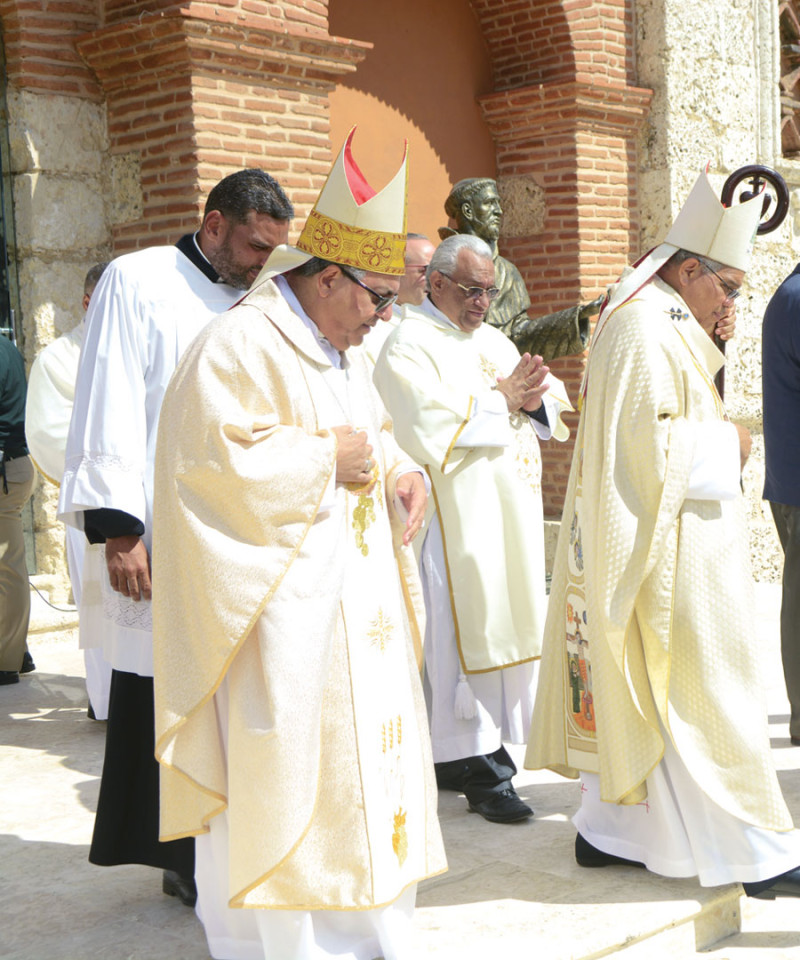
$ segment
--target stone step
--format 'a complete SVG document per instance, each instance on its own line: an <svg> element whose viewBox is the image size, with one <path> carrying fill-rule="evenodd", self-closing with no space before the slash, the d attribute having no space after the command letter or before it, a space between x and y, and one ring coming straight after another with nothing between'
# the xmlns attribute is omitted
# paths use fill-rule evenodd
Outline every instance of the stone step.
<svg viewBox="0 0 800 960"><path fill-rule="evenodd" d="M536 818L521 824L495 825L465 812L465 798L453 793L440 793L439 809L450 867L447 874L420 884L415 921L418 954L438 960L491 960L491 946L495 941L503 958L531 956L548 960L587 960L619 954L622 960L655 960L662 958L689 958L740 931L740 885L701 889L695 880L665 879L635 868L617 867L590 869L578 867L573 855L575 829L568 820L579 803L580 787L549 774L521 771L516 780L519 795L536 809Z"/></svg>

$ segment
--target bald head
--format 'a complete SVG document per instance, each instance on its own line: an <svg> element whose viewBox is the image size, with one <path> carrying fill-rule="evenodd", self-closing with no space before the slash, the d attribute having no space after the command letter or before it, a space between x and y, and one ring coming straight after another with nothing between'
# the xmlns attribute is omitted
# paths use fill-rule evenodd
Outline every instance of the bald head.
<svg viewBox="0 0 800 960"><path fill-rule="evenodd" d="M419 234L409 234L407 238L405 257L405 275L401 278L397 302L399 306L406 303L418 305L424 300L427 290L427 283L426 278L427 268L436 249L426 236Z"/></svg>

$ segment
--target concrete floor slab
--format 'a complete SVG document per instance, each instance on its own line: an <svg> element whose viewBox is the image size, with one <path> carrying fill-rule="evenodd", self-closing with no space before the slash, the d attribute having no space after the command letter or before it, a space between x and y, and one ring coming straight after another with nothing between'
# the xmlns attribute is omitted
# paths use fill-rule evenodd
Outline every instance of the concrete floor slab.
<svg viewBox="0 0 800 960"><path fill-rule="evenodd" d="M415 957L437 960L490 960L495 950L504 957L543 960L588 960L619 953L622 960L710 957L720 960L800 960L800 901L759 902L740 898L739 886L703 890L692 880L668 880L631 868L581 869L573 858L574 829L569 821L579 802L579 785L545 772L523 771L518 778L519 792L537 811L534 820L512 825L490 824L467 811L464 798L451 792L440 795L440 813L450 864L449 873L421 885L415 922ZM38 670L0 693L0 960L208 960L203 930L192 910L161 893L159 872L139 866L96 868L87 861L102 758L105 725L87 719L82 660L74 628L59 622L54 632L40 630L29 639ZM800 750L790 746L778 647L777 616L779 593L776 587L759 587L759 643L768 673L773 752L790 808L800 823ZM742 931L709 947L711 941L738 928Z"/></svg>

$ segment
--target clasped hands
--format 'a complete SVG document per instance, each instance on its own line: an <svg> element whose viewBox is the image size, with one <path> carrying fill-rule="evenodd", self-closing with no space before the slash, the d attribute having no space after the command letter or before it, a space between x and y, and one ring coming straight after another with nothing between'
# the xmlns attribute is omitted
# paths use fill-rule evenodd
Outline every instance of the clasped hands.
<svg viewBox="0 0 800 960"><path fill-rule="evenodd" d="M338 439L336 466L336 481L342 483L354 483L364 487L364 492L368 493L376 483L373 471L376 461L372 458L373 448L367 441L367 432L355 430L350 424L331 428ZM427 504L427 493L424 481L419 472L408 472L399 477L396 484L395 493L408 512L403 535L403 543L408 546L422 527Z"/></svg>
<svg viewBox="0 0 800 960"><path fill-rule="evenodd" d="M498 377L496 389L504 395L510 412L521 410L533 413L541 407L543 395L549 388L549 384L544 382L549 370L541 356L524 353L517 365L508 377Z"/></svg>

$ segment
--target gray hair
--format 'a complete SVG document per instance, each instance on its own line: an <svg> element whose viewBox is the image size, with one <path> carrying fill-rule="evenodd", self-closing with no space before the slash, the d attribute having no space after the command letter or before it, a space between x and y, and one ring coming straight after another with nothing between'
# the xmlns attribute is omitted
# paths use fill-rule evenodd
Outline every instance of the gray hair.
<svg viewBox="0 0 800 960"><path fill-rule="evenodd" d="M473 234L456 234L447 238L436 248L426 272L426 276L429 281L433 271L437 271L449 275L455 270L460 252L464 249L469 250L476 254L479 258L493 262L493 257L491 249L485 241Z"/></svg>
<svg viewBox="0 0 800 960"><path fill-rule="evenodd" d="M343 270L345 270L352 276L361 281L368 274L366 270L348 265L344 265L318 257L313 257L301 265L295 268L290 272L298 276L305 277L311 277L321 272L329 266L336 266Z"/></svg>
<svg viewBox="0 0 800 960"><path fill-rule="evenodd" d="M717 271L724 269L729 265L727 265L700 254L695 253L685 249L678 249L663 266L676 267L688 259L697 259L703 262L712 270Z"/></svg>

